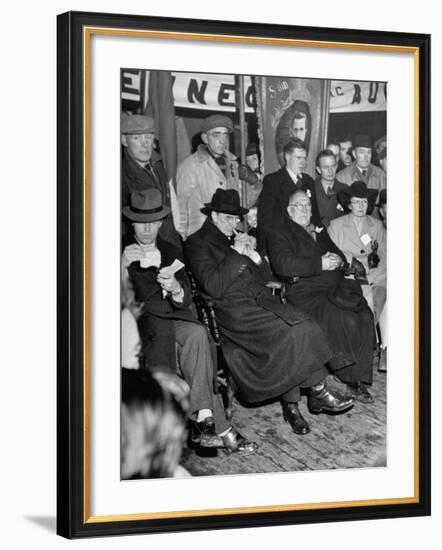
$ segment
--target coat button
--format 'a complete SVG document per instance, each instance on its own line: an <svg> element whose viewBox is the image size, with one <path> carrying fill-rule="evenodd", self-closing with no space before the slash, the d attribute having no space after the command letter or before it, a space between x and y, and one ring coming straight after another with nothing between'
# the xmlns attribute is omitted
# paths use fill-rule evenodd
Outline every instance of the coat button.
<svg viewBox="0 0 442 550"><path fill-rule="evenodd" d="M365 250L361 250L360 253L361 254L365 254Z"/></svg>

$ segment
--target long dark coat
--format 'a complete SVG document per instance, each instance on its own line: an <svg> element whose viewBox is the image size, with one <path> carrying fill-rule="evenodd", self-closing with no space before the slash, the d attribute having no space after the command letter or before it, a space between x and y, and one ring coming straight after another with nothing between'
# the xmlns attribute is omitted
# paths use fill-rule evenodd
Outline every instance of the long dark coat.
<svg viewBox="0 0 442 550"><path fill-rule="evenodd" d="M258 218L257 232L258 240L258 248L262 253L267 254L266 247L266 241L267 233L286 218L288 218L287 208L290 196L297 190L305 191L310 197L312 208L312 222L316 225L322 225L316 198L316 193L313 179L308 174L303 173L301 178L295 185L286 168L284 167L277 171L265 176L263 182L263 188L259 197L257 214Z"/></svg>
<svg viewBox="0 0 442 550"><path fill-rule="evenodd" d="M333 352L333 358L329 365L344 382L361 382L372 383L372 371L374 336L374 325L372 313L363 297L360 285L356 282L345 278L342 270L322 271L322 255L328 252L336 253L345 261L345 256L331 240L325 228L315 233L316 239L307 231L288 218L280 227L269 232L267 239L267 247L272 269L281 280L291 283L287 285L287 300L293 305L309 313L319 324L327 336L329 344ZM294 276L298 280L293 283Z"/></svg>
<svg viewBox="0 0 442 550"><path fill-rule="evenodd" d="M206 220L202 228L188 238L185 244L185 250L193 275L205 293L215 300L216 313L222 337L222 349L230 371L241 393L250 402L258 402L277 397L306 381L330 359L331 353L320 327L311 320L309 315L281 302L265 285L270 279L270 272L265 260L258 266L246 256L239 254L231 248L230 241L210 220Z"/></svg>
<svg viewBox="0 0 442 550"><path fill-rule="evenodd" d="M190 284L184 267L174 275L180 283L184 291L184 298L182 303L174 301L170 295L163 297L162 290L156 279L159 269L156 267L142 268L139 262L133 262L128 268L129 277L133 285L137 302L144 304L138 322L142 344L143 360L145 368L164 370L176 373L176 362L174 320L181 320L199 324L190 307L192 300ZM182 260L182 253L168 242L158 238L157 246L161 254L161 267L168 266L176 259ZM129 235L125 240L126 245L136 241Z"/></svg>
<svg viewBox="0 0 442 550"><path fill-rule="evenodd" d="M158 189L161 193L163 204L170 207L171 203L168 179L159 154L155 151L152 152L151 161L152 168L155 174L156 178L133 159L124 147L123 149L122 168L121 176L122 188L122 207L129 205L131 193L135 191L142 191L148 189ZM159 234L161 238L170 242L181 249L181 241L173 223L171 212L163 221ZM130 233L127 220L123 220L123 233Z"/></svg>

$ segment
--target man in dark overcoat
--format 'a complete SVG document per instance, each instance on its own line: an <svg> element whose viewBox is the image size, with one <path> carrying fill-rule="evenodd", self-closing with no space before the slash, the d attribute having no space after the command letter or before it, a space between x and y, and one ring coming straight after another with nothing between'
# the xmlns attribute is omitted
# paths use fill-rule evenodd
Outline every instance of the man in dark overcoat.
<svg viewBox="0 0 442 550"><path fill-rule="evenodd" d="M311 197L313 208L312 219L316 225L322 225L316 199L314 181L311 176L304 172L307 153L304 143L296 138L292 138L284 145L283 152L286 165L276 172L264 176L263 186L258 203L258 223L257 227L258 249L266 256L266 237L269 230L277 225L287 216L286 205L291 194L297 190L303 190Z"/></svg>
<svg viewBox="0 0 442 550"><path fill-rule="evenodd" d="M122 206L124 207L130 204L130 196L132 192L150 189L157 189L161 194L163 204L170 208L171 200L168 179L159 153L154 149L155 141L155 122L152 117L143 115L131 115L123 114L121 120L121 140L123 147L121 174ZM163 220L159 233L161 238L172 243L176 246L181 247L180 239L173 222L172 214L170 212ZM122 233L126 233L128 226L124 224Z"/></svg>
<svg viewBox="0 0 442 550"><path fill-rule="evenodd" d="M209 336L206 328L198 322L190 308L192 298L190 284L184 270L181 252L158 235L162 222L171 211L163 204L160 191L152 189L131 193L130 204L123 208L123 214L131 224L134 233L127 237L122 257L122 285L133 285L136 301L143 305L138 321L139 330L142 342L142 367L152 370L162 370L181 374L190 387L190 413L195 420L192 424L191 441L205 447L223 448L247 454L256 451L256 445L246 440L230 426L226 418L220 395L214 393L214 382L215 370Z"/></svg>
<svg viewBox="0 0 442 550"><path fill-rule="evenodd" d="M289 216L280 227L269 232L267 239L267 248L272 269L281 280L287 283L287 300L295 306L309 313L319 324L327 336L333 355L329 365L339 379L347 384L349 389L357 400L367 403L374 401L364 384L372 384L373 352L375 341L373 315L364 297L359 283L345 276L345 271L348 266L345 256L332 241L324 227L319 228L310 223L311 215L311 201L303 191L297 191L290 197L287 209Z"/></svg>
<svg viewBox="0 0 442 550"><path fill-rule="evenodd" d="M185 250L193 275L205 293L215 300L215 308L222 338L222 349L230 372L242 396L251 404L278 398L282 400L284 416L296 433L303 434L310 432L308 424L299 411L300 387L312 388L309 398L309 409L314 412L342 412L353 406L353 398L335 393L323 383L328 370L323 366L332 356L322 330L307 314L280 300L267 285L271 277L268 264L255 249L255 240L247 234L237 232L236 227L247 210L241 207L238 193L234 190L219 189L201 211L208 216L202 227L186 240Z"/></svg>

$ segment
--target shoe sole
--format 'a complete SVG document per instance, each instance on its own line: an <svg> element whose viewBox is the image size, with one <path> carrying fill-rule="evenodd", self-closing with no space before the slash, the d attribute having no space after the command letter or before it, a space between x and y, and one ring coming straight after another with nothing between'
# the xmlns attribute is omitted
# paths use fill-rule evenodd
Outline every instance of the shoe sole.
<svg viewBox="0 0 442 550"><path fill-rule="evenodd" d="M309 407L310 412L313 414L319 414L323 412L324 412L331 415L335 415L340 414L347 411L353 407L354 406L354 402L348 406L344 408L338 410L334 409L328 409L323 407L321 408L316 409L316 408Z"/></svg>

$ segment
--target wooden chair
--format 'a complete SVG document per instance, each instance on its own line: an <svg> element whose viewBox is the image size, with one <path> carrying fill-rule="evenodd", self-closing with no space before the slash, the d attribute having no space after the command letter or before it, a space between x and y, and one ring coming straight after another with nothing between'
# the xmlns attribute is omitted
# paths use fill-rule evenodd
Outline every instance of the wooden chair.
<svg viewBox="0 0 442 550"><path fill-rule="evenodd" d="M191 272L187 271L190 280L193 300L197 312L198 318L207 328L212 337L217 349L218 368L217 373L217 381L222 393L226 414L226 418L230 421L233 415L233 399L236 388L228 370L226 362L222 353L221 344L221 337L215 313L215 302L211 298L204 294L198 286Z"/></svg>
<svg viewBox="0 0 442 550"><path fill-rule="evenodd" d="M217 377L218 383L222 390L224 400L227 419L230 421L233 415L233 398L236 390L236 386L230 375L228 367L222 352L222 342L215 311L215 301L211 298L202 292L190 271L187 272L191 283L193 301L196 307L198 318L208 329L217 348L218 354L218 368ZM266 286L271 289L273 295L278 295L282 303L286 303L286 291L285 284L277 281L269 281Z"/></svg>

